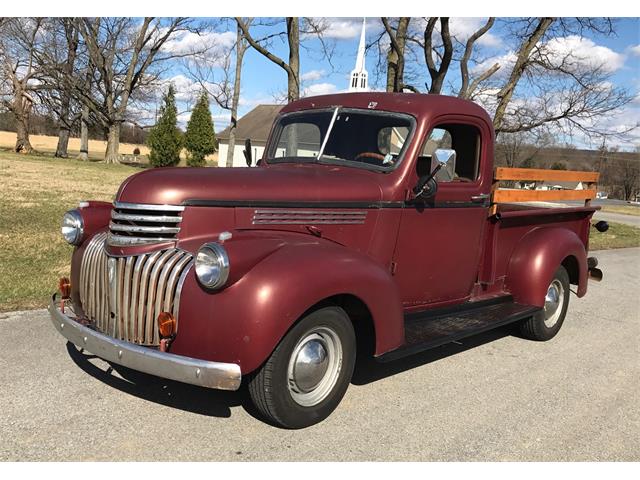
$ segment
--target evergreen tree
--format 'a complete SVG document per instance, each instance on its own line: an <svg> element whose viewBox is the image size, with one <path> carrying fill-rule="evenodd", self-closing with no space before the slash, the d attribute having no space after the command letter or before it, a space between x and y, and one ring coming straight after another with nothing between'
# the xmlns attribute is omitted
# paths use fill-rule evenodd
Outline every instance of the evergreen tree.
<svg viewBox="0 0 640 480"><path fill-rule="evenodd" d="M211 114L209 107L209 101L207 93L203 91L194 108L187 126L185 137L185 146L189 153L187 159L187 164L194 167L205 166L205 156L212 154L216 151L216 141Z"/></svg>
<svg viewBox="0 0 640 480"><path fill-rule="evenodd" d="M147 139L147 144L150 148L149 160L153 167L161 167L176 166L180 160L180 154L182 147L182 135L177 126L177 110L175 100L175 90L172 84L170 85L167 92L163 97L163 104L160 111L160 115L155 127L151 130Z"/></svg>

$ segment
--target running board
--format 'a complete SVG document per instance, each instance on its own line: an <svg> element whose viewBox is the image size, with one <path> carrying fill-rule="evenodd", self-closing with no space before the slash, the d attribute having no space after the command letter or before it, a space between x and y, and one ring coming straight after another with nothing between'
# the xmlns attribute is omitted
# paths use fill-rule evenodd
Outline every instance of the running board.
<svg viewBox="0 0 640 480"><path fill-rule="evenodd" d="M508 296L493 300L473 303L469 302L452 309L440 309L405 315L405 345L395 350L385 353L376 359L382 362L391 361L497 328L529 317L541 310L541 307L513 303L512 298Z"/></svg>

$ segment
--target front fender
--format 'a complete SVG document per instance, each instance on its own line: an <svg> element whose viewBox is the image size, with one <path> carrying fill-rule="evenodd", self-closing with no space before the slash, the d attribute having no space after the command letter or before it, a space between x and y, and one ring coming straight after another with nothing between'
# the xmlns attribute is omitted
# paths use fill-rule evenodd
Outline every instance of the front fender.
<svg viewBox="0 0 640 480"><path fill-rule="evenodd" d="M517 303L544 307L544 299L549 285L557 269L567 257L574 257L578 270L578 284L577 295L581 298L587 291L587 264L585 247L579 237L569 229L557 227L543 227L532 230L521 239L510 260L507 272L506 286Z"/></svg>
<svg viewBox="0 0 640 480"><path fill-rule="evenodd" d="M395 282L386 269L363 254L323 240L313 242L284 245L263 259L232 285L218 292L210 293L199 287L192 268L183 288L180 305L178 333L172 347L172 352L199 358L240 364L243 374L253 371L265 361L292 325L313 305L333 295L351 294L363 301L372 314L376 339L376 355L401 346L404 340L403 318L400 297Z"/></svg>

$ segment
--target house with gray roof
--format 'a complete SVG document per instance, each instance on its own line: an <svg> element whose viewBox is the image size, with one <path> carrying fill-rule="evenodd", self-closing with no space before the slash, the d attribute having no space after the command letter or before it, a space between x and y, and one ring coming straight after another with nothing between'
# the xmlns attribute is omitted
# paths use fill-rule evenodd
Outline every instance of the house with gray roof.
<svg viewBox="0 0 640 480"><path fill-rule="evenodd" d="M242 117L237 122L236 131L235 146L233 154L233 167L246 167L246 161L243 153L245 146L245 140L250 138L252 146L252 157L254 161L261 158L263 154L271 127L277 115L283 107L283 105L259 105ZM219 143L218 162L218 166L222 167L226 167L227 154L229 146L229 137L230 127L228 127L216 135Z"/></svg>

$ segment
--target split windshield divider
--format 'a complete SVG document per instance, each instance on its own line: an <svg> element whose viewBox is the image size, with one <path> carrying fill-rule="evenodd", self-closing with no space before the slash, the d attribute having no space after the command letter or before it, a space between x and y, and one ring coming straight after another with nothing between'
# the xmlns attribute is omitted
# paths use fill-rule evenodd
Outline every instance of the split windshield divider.
<svg viewBox="0 0 640 480"><path fill-rule="evenodd" d="M329 137L340 109L340 107L336 107L333 113L330 123L328 127L327 132L323 140L320 150L316 156L316 160L319 160L322 156L327 143Z"/></svg>

